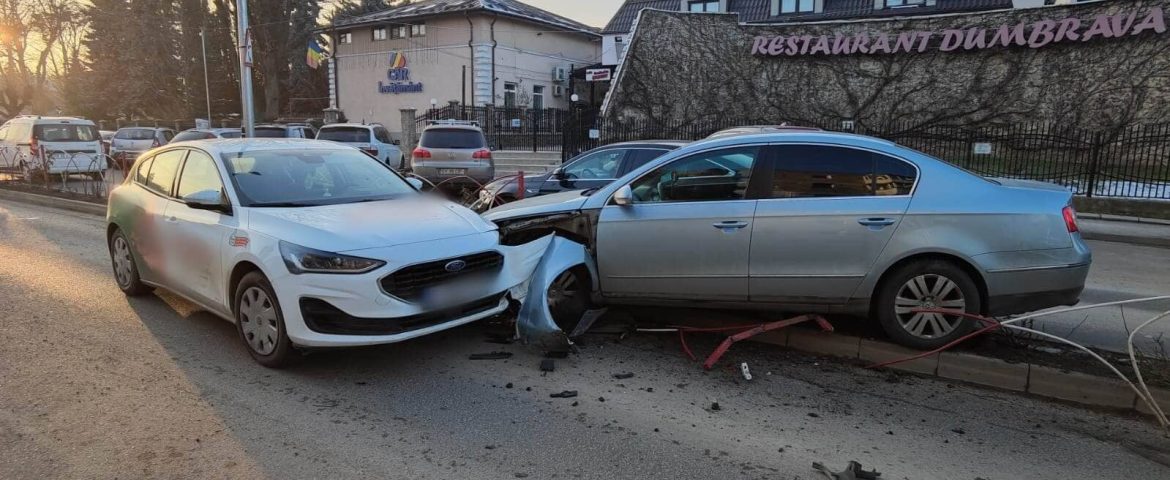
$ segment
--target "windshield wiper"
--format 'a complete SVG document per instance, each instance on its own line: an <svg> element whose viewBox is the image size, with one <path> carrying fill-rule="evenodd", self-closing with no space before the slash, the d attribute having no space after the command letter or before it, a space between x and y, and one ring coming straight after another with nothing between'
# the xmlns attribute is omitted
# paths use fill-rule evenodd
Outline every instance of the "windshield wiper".
<svg viewBox="0 0 1170 480"><path fill-rule="evenodd" d="M310 207L321 206L320 204L303 202L274 202L270 203L260 203L252 204L251 207L258 208L287 208Z"/></svg>

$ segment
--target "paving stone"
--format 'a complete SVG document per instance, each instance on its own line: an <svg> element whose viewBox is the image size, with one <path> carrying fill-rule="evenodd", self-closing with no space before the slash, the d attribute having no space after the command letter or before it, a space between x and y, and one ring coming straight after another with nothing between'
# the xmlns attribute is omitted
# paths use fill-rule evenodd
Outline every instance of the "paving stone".
<svg viewBox="0 0 1170 480"><path fill-rule="evenodd" d="M918 355L924 352L910 349L882 341L861 339L860 343L859 356L861 360L872 363L878 363L906 358ZM933 354L929 356L888 366L888 368L930 375L935 375L939 361L939 354Z"/></svg>
<svg viewBox="0 0 1170 480"><path fill-rule="evenodd" d="M938 374L941 377L981 385L1022 392L1027 390L1029 372L1029 365L1025 363L1011 363L998 359L969 354L949 352L942 352L939 357Z"/></svg>
<svg viewBox="0 0 1170 480"><path fill-rule="evenodd" d="M857 358L860 346L860 338L850 336L805 329L792 329L788 334L788 346L794 349L817 354L851 358Z"/></svg>
<svg viewBox="0 0 1170 480"><path fill-rule="evenodd" d="M1032 365L1030 369L1028 393L1091 405L1130 409L1134 408L1136 396L1129 386L1118 379L1101 377L1036 365Z"/></svg>

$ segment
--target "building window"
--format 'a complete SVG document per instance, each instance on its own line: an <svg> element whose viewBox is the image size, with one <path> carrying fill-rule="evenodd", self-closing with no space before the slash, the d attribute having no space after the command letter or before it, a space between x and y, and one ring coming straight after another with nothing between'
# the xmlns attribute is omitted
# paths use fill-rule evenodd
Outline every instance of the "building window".
<svg viewBox="0 0 1170 480"><path fill-rule="evenodd" d="M514 83L504 83L504 104L505 108L515 108L517 99L517 92L518 86Z"/></svg>
<svg viewBox="0 0 1170 480"><path fill-rule="evenodd" d="M545 86L533 86L533 108L537 110L543 110L545 107L544 100Z"/></svg>
<svg viewBox="0 0 1170 480"><path fill-rule="evenodd" d="M390 39L401 39L406 38L408 30L406 26L393 26L390 31Z"/></svg>
<svg viewBox="0 0 1170 480"><path fill-rule="evenodd" d="M372 40L376 41L387 40L387 27L377 27L372 29Z"/></svg>
<svg viewBox="0 0 1170 480"><path fill-rule="evenodd" d="M690 12L719 12L720 1L716 0L692 0L694 1L689 1L687 5Z"/></svg>
<svg viewBox="0 0 1170 480"><path fill-rule="evenodd" d="M627 47L623 36L616 36L614 39L616 56L620 59L623 55Z"/></svg>
<svg viewBox="0 0 1170 480"><path fill-rule="evenodd" d="M426 34L426 24L415 24L410 26L410 37L424 37Z"/></svg>
<svg viewBox="0 0 1170 480"><path fill-rule="evenodd" d="M926 0L885 0L885 4L887 8L894 7L919 6L925 4Z"/></svg>
<svg viewBox="0 0 1170 480"><path fill-rule="evenodd" d="M339 44L352 44L352 34L349 32L339 33Z"/></svg>
<svg viewBox="0 0 1170 480"><path fill-rule="evenodd" d="M815 6L815 0L781 0L780 7L780 13L784 14L795 13L801 13L814 12ZM885 0L888 1L899 1L897 0Z"/></svg>

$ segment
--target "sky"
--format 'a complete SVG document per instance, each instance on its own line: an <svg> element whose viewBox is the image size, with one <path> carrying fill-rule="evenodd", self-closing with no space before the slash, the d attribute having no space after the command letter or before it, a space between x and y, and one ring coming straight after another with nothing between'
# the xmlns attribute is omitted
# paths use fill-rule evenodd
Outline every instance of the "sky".
<svg viewBox="0 0 1170 480"><path fill-rule="evenodd" d="M604 27L624 2L620 0L521 0L523 2L591 26Z"/></svg>

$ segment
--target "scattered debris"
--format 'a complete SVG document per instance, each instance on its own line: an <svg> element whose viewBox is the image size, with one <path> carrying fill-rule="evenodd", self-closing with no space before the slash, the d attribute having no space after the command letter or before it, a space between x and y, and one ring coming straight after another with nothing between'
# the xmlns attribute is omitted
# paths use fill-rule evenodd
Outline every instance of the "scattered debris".
<svg viewBox="0 0 1170 480"><path fill-rule="evenodd" d="M740 366L741 372L745 380L750 381L753 379L750 371L749 366L746 362L742 362Z"/></svg>
<svg viewBox="0 0 1170 480"><path fill-rule="evenodd" d="M540 370L543 372L551 372L555 371L555 361L552 359L543 359L540 364Z"/></svg>
<svg viewBox="0 0 1170 480"><path fill-rule="evenodd" d="M820 415L814 412L810 412L809 414L808 412L808 416L812 418L819 418L820 416Z"/></svg>
<svg viewBox="0 0 1170 480"><path fill-rule="evenodd" d="M577 396L578 392L574 391L567 390L558 393L550 394L550 398L573 398Z"/></svg>
<svg viewBox="0 0 1170 480"><path fill-rule="evenodd" d="M569 335L569 338L575 338L584 335L593 325L600 318L609 310L606 308L599 309L589 310L585 312L577 325Z"/></svg>
<svg viewBox="0 0 1170 480"><path fill-rule="evenodd" d="M713 402L710 406L709 410L714 411L721 411L722 409L721 405L717 402Z"/></svg>
<svg viewBox="0 0 1170 480"><path fill-rule="evenodd" d="M955 428L951 430L954 433L962 435L966 433L964 429L962 428Z"/></svg>
<svg viewBox="0 0 1170 480"><path fill-rule="evenodd" d="M634 373L626 372L626 373L613 374L613 378L622 380L632 378L635 376Z"/></svg>
<svg viewBox="0 0 1170 480"><path fill-rule="evenodd" d="M513 383L510 382L505 385L506 390L507 389L512 389L513 387Z"/></svg>
<svg viewBox="0 0 1170 480"><path fill-rule="evenodd" d="M492 450L496 448L496 446L494 445L489 444L484 447L485 449Z"/></svg>
<svg viewBox="0 0 1170 480"><path fill-rule="evenodd" d="M510 352L492 352L488 353L483 353L471 354L469 357L470 360L488 360L507 359L512 357L514 355Z"/></svg>
<svg viewBox="0 0 1170 480"><path fill-rule="evenodd" d="M868 471L863 470L862 465L855 461L850 461L846 469L840 472L833 472L819 462L813 462L813 469L832 480L879 480L882 474L876 470Z"/></svg>
<svg viewBox="0 0 1170 480"><path fill-rule="evenodd" d="M604 397L600 397L599 396L598 401L603 403L604 401L605 403L605 399Z"/></svg>
<svg viewBox="0 0 1170 480"><path fill-rule="evenodd" d="M575 407L579 405L579 402L575 401L570 405L574 407Z"/></svg>
<svg viewBox="0 0 1170 480"><path fill-rule="evenodd" d="M570 352L567 350L553 350L551 351L547 351L544 355L545 358L559 359L563 359L567 358Z"/></svg>
<svg viewBox="0 0 1170 480"><path fill-rule="evenodd" d="M509 345L514 343L514 338L510 336L504 335L489 335L485 342L494 344Z"/></svg>

